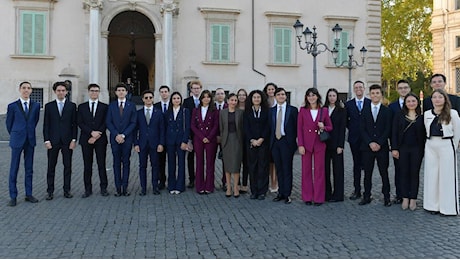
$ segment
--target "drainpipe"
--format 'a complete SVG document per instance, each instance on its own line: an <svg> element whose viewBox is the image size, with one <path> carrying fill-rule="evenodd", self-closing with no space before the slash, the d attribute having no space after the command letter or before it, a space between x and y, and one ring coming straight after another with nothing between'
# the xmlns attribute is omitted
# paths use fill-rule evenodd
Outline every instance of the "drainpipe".
<svg viewBox="0 0 460 260"><path fill-rule="evenodd" d="M254 1L256 0L252 0L252 70L258 74L264 77L264 85L266 82L266 75L256 69L255 68L255 24Z"/></svg>

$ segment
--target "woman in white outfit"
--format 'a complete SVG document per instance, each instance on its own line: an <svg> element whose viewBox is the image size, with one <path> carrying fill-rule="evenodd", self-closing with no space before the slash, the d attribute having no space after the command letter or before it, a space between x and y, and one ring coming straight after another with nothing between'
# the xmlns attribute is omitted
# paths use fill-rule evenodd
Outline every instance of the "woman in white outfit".
<svg viewBox="0 0 460 260"><path fill-rule="evenodd" d="M458 197L458 188L457 161L456 150L458 146L460 137L460 119L457 112L451 109L451 105L448 97L445 91L440 89L435 89L432 95L433 110L429 110L424 113L424 123L427 135L427 140L425 146L424 188L423 208L432 214L453 215L457 215L460 213Z"/></svg>

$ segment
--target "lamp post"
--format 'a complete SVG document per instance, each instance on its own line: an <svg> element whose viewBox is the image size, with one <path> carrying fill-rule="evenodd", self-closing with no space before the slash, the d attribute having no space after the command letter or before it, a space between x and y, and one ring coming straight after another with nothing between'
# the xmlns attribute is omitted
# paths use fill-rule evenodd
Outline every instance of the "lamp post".
<svg viewBox="0 0 460 260"><path fill-rule="evenodd" d="M348 99L349 101L352 97L352 79L351 72L354 68L363 66L365 62L365 57L367 50L364 46L360 49L361 57L361 63L360 65L357 61L353 59L353 52L355 47L350 43L348 47L347 46L348 56L348 60L344 60L341 64L337 64L338 56L338 51L335 47L332 51L334 62L337 67L344 67L348 68L348 78L349 82L348 93Z"/></svg>
<svg viewBox="0 0 460 260"><path fill-rule="evenodd" d="M317 34L315 25L313 28L313 32L307 27L303 31L303 25L298 19L293 26L296 32L296 36L298 40L299 46L301 50L306 50L309 55L310 53L313 57L313 87L317 89L317 67L316 56L323 52L327 51L334 52L324 43L318 43L316 39L317 39ZM340 33L343 29L337 24L331 29L334 33L334 48L332 49L337 49L339 43L340 37ZM302 34L305 40L304 45L302 43Z"/></svg>

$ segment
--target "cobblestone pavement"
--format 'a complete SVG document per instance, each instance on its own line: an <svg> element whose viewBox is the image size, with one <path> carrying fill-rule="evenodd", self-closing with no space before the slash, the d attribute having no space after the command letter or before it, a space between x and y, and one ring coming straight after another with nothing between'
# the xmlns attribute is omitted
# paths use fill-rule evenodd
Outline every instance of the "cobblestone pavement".
<svg viewBox="0 0 460 260"><path fill-rule="evenodd" d="M205 196L201 196L189 189L180 195L170 195L163 191L159 196L153 195L150 186L146 197L137 196L140 190L137 171L138 157L133 151L129 190L132 196L118 198L113 196L114 190L112 170L108 172L110 197L99 196L97 173L93 178L94 195L85 199L80 198L84 191L83 182L83 166L80 146L75 150L73 158L72 191L74 198L66 200L62 193L62 166L60 161L57 168L55 200L45 202L46 188L46 154L44 146L40 144L36 147L34 170L34 195L41 201L36 204L24 202L23 168L19 174L18 183L19 194L17 207L7 207L8 198L8 175L10 152L7 142L0 142L0 237L0 258L460 258L460 218L428 215L421 207L422 201L415 212L401 210L400 205L394 205L389 208L384 207L381 192L381 182L378 173L374 172L373 203L365 206L358 206L358 201L346 200L340 203L327 203L319 207L307 206L300 200L300 157L295 155L293 201L290 205L272 202L273 194L268 195L265 201L250 200L248 195L243 195L239 198L226 198L223 191L217 188L215 193ZM345 187L347 197L351 193L352 183L350 150L346 149ZM216 171L216 187L220 187L221 166L219 162ZM109 148L107 166L111 167L111 153ZM392 191L394 192L393 177L391 173ZM0 128L4 128L4 121L0 120ZM423 198L421 186L419 198ZM37 130L41 134L41 123Z"/></svg>

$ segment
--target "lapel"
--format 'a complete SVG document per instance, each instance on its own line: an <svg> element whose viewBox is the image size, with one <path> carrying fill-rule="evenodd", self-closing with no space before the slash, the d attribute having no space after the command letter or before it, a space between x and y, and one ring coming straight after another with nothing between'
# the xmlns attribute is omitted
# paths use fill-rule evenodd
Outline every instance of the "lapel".
<svg viewBox="0 0 460 260"><path fill-rule="evenodd" d="M30 113L30 110L32 107L30 103L32 102L29 102L29 114L26 114L24 110L23 105L20 99L18 99L17 104L19 108L19 109L22 113L24 117L26 120L26 122L28 118Z"/></svg>
<svg viewBox="0 0 460 260"><path fill-rule="evenodd" d="M291 111L291 107L287 104L286 105L285 118L284 125L285 134L287 130L288 119L289 121L289 116Z"/></svg>

